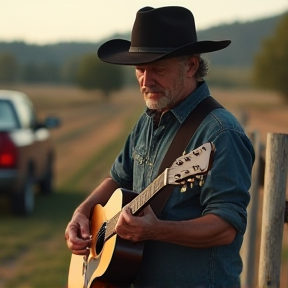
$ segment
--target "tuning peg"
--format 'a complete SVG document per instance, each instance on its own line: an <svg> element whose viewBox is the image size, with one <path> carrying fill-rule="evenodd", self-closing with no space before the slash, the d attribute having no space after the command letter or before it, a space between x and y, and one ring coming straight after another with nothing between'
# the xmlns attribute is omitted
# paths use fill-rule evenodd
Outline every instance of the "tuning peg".
<svg viewBox="0 0 288 288"><path fill-rule="evenodd" d="M179 174L175 174L177 175L174 175L175 180L176 180L180 179L181 175Z"/></svg>
<svg viewBox="0 0 288 288"><path fill-rule="evenodd" d="M204 178L202 174L199 181L199 186L203 186L204 184Z"/></svg>
<svg viewBox="0 0 288 288"><path fill-rule="evenodd" d="M183 193L187 191L187 186L185 183L181 188L180 192Z"/></svg>
<svg viewBox="0 0 288 288"><path fill-rule="evenodd" d="M190 185L190 188L193 188L195 179L193 178L188 178L187 181Z"/></svg>

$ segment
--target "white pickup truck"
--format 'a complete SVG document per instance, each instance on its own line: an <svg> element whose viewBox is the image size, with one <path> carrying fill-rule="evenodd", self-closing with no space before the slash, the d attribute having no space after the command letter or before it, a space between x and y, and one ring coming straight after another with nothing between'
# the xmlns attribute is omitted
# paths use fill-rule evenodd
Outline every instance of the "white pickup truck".
<svg viewBox="0 0 288 288"><path fill-rule="evenodd" d="M59 119L55 118L48 118L42 123L38 123L33 104L26 94L16 91L4 90L0 90L0 195L4 197L8 196L11 200L11 207L14 213L20 215L27 215L32 213L34 209L34 205L35 189L37 185L41 193L51 193L53 185L53 165L55 157L55 151L52 144L49 129L59 126Z"/></svg>

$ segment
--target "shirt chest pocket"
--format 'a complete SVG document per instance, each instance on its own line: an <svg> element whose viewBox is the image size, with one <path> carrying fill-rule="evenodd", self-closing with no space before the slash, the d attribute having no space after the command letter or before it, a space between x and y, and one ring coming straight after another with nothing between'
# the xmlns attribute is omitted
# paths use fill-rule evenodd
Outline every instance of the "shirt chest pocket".
<svg viewBox="0 0 288 288"><path fill-rule="evenodd" d="M134 166L133 167L133 190L141 192L149 183L150 178L151 176L152 164L148 157L148 152L147 148L143 145L132 148L134 149L132 154Z"/></svg>
<svg viewBox="0 0 288 288"><path fill-rule="evenodd" d="M135 167L136 166L143 165L148 161L147 158L147 151L144 149L140 149L134 148L133 151L132 156L135 164L134 165L134 169Z"/></svg>

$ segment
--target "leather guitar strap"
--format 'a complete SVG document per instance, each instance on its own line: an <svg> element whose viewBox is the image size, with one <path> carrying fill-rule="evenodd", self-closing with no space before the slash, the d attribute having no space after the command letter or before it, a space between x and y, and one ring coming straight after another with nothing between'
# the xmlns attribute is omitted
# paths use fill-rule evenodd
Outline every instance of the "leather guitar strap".
<svg viewBox="0 0 288 288"><path fill-rule="evenodd" d="M223 108L223 106L217 102L214 98L209 96L202 100L190 113L187 118L184 122L180 127L172 141L166 153L158 171L158 176L167 168L171 166L176 159L182 155L198 127L207 115L214 110L218 108ZM175 186L170 184L164 187L160 192L155 195L150 204L156 216L160 216L161 212L167 201Z"/></svg>

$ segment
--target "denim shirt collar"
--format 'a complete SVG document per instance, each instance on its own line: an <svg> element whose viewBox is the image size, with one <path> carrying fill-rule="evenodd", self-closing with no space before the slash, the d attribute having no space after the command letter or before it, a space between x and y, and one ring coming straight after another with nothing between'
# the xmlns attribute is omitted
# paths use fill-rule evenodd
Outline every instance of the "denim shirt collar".
<svg viewBox="0 0 288 288"><path fill-rule="evenodd" d="M180 123L181 124L185 121L188 116L201 101L210 95L209 89L205 81L203 81L199 83L197 88L186 98L177 106L172 109L171 110L171 111L175 116Z"/></svg>

